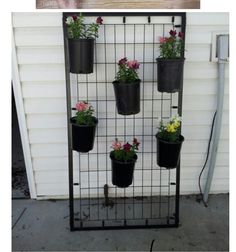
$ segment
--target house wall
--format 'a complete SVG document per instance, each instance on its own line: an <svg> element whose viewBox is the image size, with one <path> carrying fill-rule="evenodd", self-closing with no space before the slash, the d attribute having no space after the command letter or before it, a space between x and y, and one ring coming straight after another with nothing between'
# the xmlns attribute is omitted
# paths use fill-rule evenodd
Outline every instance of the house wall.
<svg viewBox="0 0 236 252"><path fill-rule="evenodd" d="M13 13L12 17L13 31L13 38L15 43L20 82L27 126L32 162L37 197L64 197L68 195L67 135L66 122L66 107L64 61L62 18L61 13ZM184 81L183 114L183 134L186 140L183 146L181 169L181 194L198 193L198 177L205 160L208 141L212 120L216 106L217 74L217 63L210 61L212 37L215 32L227 32L229 28L229 18L227 13L187 13L186 45L186 57ZM211 189L211 193L229 192L229 95L228 65L226 65L226 80L222 128L215 171ZM202 176L202 185L206 180L207 171ZM78 162L75 156L75 166Z"/></svg>

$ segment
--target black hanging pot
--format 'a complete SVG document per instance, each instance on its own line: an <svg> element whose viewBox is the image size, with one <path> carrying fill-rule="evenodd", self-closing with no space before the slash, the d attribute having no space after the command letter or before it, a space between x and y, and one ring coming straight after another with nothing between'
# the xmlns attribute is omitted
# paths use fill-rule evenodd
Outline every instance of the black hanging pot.
<svg viewBox="0 0 236 252"><path fill-rule="evenodd" d="M70 67L70 71L71 73L84 74L92 73L93 71L94 57L94 43L95 39L94 38L80 39L75 39L69 38L68 42L69 48Z"/></svg>
<svg viewBox="0 0 236 252"><path fill-rule="evenodd" d="M131 161L123 162L125 161L119 161L114 158L114 156L113 151L109 153L111 154L110 155L112 167L112 184L118 186L116 187L125 188L132 184L133 179L133 175L135 164L138 158L136 154L135 155Z"/></svg>
<svg viewBox="0 0 236 252"><path fill-rule="evenodd" d="M115 81L113 82L113 86L115 95L116 103L118 114L125 115L129 115L136 114L140 112L140 84L141 80L138 80L131 83L127 83Z"/></svg>
<svg viewBox="0 0 236 252"><path fill-rule="evenodd" d="M161 92L173 93L178 91L182 89L183 79L184 59L169 59L157 58L157 63L158 83L158 91Z"/></svg>
<svg viewBox="0 0 236 252"><path fill-rule="evenodd" d="M168 169L175 168L177 167L179 161L181 148L184 138L181 134L178 142L169 142L164 140L159 137L159 134L156 135L157 141L157 163L160 167L164 167Z"/></svg>
<svg viewBox="0 0 236 252"><path fill-rule="evenodd" d="M93 117L94 123L94 125L79 125L76 123L76 119L77 118L73 117L69 120L71 121L72 129L72 146L73 150L75 150L79 152L87 152L93 149L94 142L96 130L96 125L97 127L98 122L97 118Z"/></svg>

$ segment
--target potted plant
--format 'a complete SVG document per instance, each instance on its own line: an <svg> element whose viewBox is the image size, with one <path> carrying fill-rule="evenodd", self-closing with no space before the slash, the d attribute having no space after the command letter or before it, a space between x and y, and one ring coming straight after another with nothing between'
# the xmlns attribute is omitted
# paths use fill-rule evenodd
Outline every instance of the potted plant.
<svg viewBox="0 0 236 252"><path fill-rule="evenodd" d="M177 37L177 33L174 29L169 32L170 36L168 37L160 37L160 55L157 59L158 75L158 91L161 92L173 93L179 91L182 87L183 80L183 76L184 58L182 57L184 48L184 34L181 32L179 32Z"/></svg>
<svg viewBox="0 0 236 252"><path fill-rule="evenodd" d="M157 163L160 167L164 167L168 169L177 167L179 160L181 147L184 140L184 137L180 134L181 122L181 118L177 115L172 117L169 121L170 122L165 123L162 121L160 122L159 131L156 135L157 141Z"/></svg>
<svg viewBox="0 0 236 252"><path fill-rule="evenodd" d="M136 153L138 149L139 144L140 144L136 138L134 138L133 141L132 145L127 142L127 143L123 144L117 139L116 138L112 145L113 151L110 152L110 155L112 167L112 183L118 187L124 188L127 187L132 184L134 168L138 157Z"/></svg>
<svg viewBox="0 0 236 252"><path fill-rule="evenodd" d="M71 121L72 129L72 146L73 150L75 150L79 152L87 152L93 149L94 142L96 129L98 122L97 118L93 116L93 114L94 110L92 106L86 102L82 101L76 103L76 109L77 111L76 116L72 117L70 121Z"/></svg>
<svg viewBox="0 0 236 252"><path fill-rule="evenodd" d="M84 74L93 73L94 53L94 40L98 37L98 33L99 25L101 25L104 20L100 17L97 18L96 22L88 25L84 24L84 18L81 13L79 16L74 15L66 17L66 23L68 31L68 44L69 48L70 68L70 73Z"/></svg>
<svg viewBox="0 0 236 252"><path fill-rule="evenodd" d="M113 86L115 95L116 103L118 114L125 115L129 115L136 114L140 112L140 83L141 81L138 76L137 71L138 70L140 65L137 60L129 61L128 61L126 57L119 60L118 64L119 68L118 72L116 75L115 81L113 81Z"/></svg>

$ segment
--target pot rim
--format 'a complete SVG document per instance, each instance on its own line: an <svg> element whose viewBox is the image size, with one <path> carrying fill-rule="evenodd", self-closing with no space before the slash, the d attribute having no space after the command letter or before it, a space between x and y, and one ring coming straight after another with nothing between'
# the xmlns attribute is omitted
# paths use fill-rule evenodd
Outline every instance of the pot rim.
<svg viewBox="0 0 236 252"><path fill-rule="evenodd" d="M127 85L140 84L141 83L141 79L139 79L137 80L129 83L125 82L121 82L117 81L116 80L112 82L113 84L118 85L116 84Z"/></svg>
<svg viewBox="0 0 236 252"><path fill-rule="evenodd" d="M180 58L172 59L160 58L156 58L156 61L160 61L165 62L163 61L172 62L184 62L185 60L185 58Z"/></svg>
<svg viewBox="0 0 236 252"><path fill-rule="evenodd" d="M160 141L165 143L168 144L174 145L179 144L183 142L184 142L185 138L181 135L180 136L180 140L176 142L169 142L162 139L157 135L160 133L157 133L156 136L156 138Z"/></svg>
<svg viewBox="0 0 236 252"><path fill-rule="evenodd" d="M78 127L93 127L97 125L98 123L98 119L97 118L93 116L92 118L94 119L95 125L80 125L75 122L72 121L74 121L76 117L74 116L75 117L71 117L70 120L70 124L73 125L74 125Z"/></svg>
<svg viewBox="0 0 236 252"><path fill-rule="evenodd" d="M127 161L127 162L116 160L113 155L114 151L112 151L111 150L110 155L111 160L117 162L115 163L124 164L132 164L136 162L138 158L137 154L135 154L133 160L131 161Z"/></svg>
<svg viewBox="0 0 236 252"><path fill-rule="evenodd" d="M90 37L88 38L68 38L68 40L75 41L88 41L95 40L95 38Z"/></svg>

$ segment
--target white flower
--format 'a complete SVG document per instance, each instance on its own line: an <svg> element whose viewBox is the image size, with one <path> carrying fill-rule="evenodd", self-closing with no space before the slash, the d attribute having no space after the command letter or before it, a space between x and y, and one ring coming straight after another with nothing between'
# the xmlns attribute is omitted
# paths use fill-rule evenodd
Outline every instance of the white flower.
<svg viewBox="0 0 236 252"><path fill-rule="evenodd" d="M65 23L68 25L71 25L69 24L74 23L74 21L73 17L69 16L68 16Z"/></svg>
<svg viewBox="0 0 236 252"><path fill-rule="evenodd" d="M157 124L160 125L162 124L162 119L159 117L157 120Z"/></svg>
<svg viewBox="0 0 236 252"><path fill-rule="evenodd" d="M182 119L178 114L173 116L172 117L170 121L173 121L174 123L181 122Z"/></svg>

